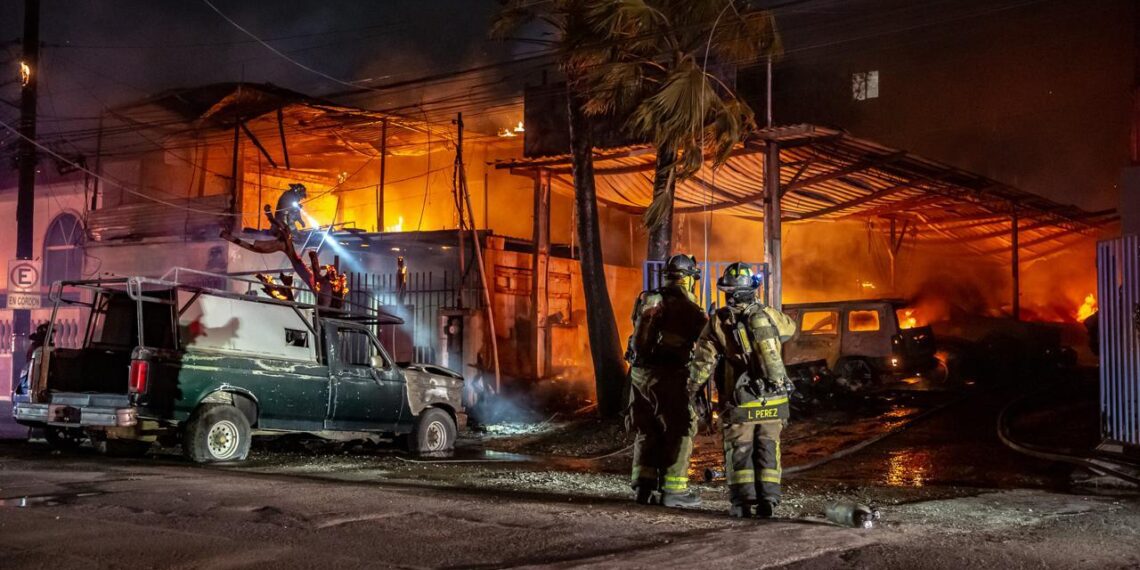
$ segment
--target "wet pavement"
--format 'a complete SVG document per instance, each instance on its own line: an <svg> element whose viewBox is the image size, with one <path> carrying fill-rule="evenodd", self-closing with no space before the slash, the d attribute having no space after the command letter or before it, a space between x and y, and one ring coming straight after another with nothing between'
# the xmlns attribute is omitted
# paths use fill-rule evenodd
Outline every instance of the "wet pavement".
<svg viewBox="0 0 1140 570"><path fill-rule="evenodd" d="M104 567L126 565L216 567L337 565L346 567L669 566L718 562L757 566L952 567L1069 566L1130 567L1140 563L1140 501L1134 491L1074 486L1072 468L1021 456L1005 448L996 437L997 412L1021 391L1009 386L930 390L918 383L902 383L885 392L795 418L785 433L785 499L777 510L778 522L735 522L724 517L728 504L724 481L700 482L704 468L721 466L720 440L712 434L698 437L691 480L705 503L698 511L680 512L630 504L628 435L615 423L553 417L531 424L498 424L484 434L464 436L460 450L448 457L415 458L386 443L335 444L298 436L258 440L248 462L208 467L191 466L173 450L161 450L140 461L110 460L86 448L64 455L39 442L0 442L0 550L17 553L0 559L4 568L47 567L63 543L70 567ZM883 526L871 531L835 528L821 518L826 505L836 500L854 500L882 508ZM1048 413L1028 411L1015 427L1032 440L1058 439ZM129 538L141 529L158 537L142 546ZM1081 444L1084 436L1065 430L1065 443ZM99 532L100 524L122 533Z"/></svg>

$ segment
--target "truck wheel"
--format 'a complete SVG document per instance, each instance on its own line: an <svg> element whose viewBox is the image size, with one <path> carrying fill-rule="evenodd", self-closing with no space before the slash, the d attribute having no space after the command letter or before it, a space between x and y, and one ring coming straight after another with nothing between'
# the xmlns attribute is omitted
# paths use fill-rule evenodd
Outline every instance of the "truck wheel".
<svg viewBox="0 0 1140 570"><path fill-rule="evenodd" d="M845 358L836 363L835 371L837 375L846 381L849 389L853 391L858 391L869 387L876 382L877 378L876 374L868 362L862 359L856 358Z"/></svg>
<svg viewBox="0 0 1140 570"><path fill-rule="evenodd" d="M110 457L123 458L139 458L144 457L151 447L151 442L126 439L104 439L97 444L97 449L102 453Z"/></svg>
<svg viewBox="0 0 1140 570"><path fill-rule="evenodd" d="M234 406L226 404L207 404L199 407L191 417L185 427L183 441L184 453L191 460L197 463L205 463L229 461L242 461L247 457L250 447L250 424L244 414Z"/></svg>
<svg viewBox="0 0 1140 570"><path fill-rule="evenodd" d="M45 427L44 436L50 446L55 449L62 451L71 451L77 449L87 437L84 430L76 428L65 428L54 426Z"/></svg>
<svg viewBox="0 0 1140 570"><path fill-rule="evenodd" d="M420 454L443 452L453 450L457 435L457 428L455 422L447 412L438 408L428 408L423 411L418 418L414 430L407 439L409 451Z"/></svg>

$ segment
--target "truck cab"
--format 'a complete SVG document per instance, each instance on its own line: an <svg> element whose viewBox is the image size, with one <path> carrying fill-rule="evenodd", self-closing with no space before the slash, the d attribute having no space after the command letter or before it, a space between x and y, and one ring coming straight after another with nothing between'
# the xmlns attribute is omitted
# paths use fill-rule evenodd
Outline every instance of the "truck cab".
<svg viewBox="0 0 1140 570"><path fill-rule="evenodd" d="M374 333L387 316L340 311L224 289L185 284L169 279L135 278L61 283L58 290L75 287L88 295L51 295L57 306L83 297L90 312L84 343L80 349L55 348L48 343L33 354L31 399L14 405L13 414L19 423L45 428L50 441L65 445L86 436L113 454L141 454L155 442L180 442L186 455L196 462L233 461L247 457L251 436L301 431L331 438L394 436L407 441L413 452L439 452L451 449L466 418L462 400L463 378L455 372L430 364L396 364Z"/></svg>

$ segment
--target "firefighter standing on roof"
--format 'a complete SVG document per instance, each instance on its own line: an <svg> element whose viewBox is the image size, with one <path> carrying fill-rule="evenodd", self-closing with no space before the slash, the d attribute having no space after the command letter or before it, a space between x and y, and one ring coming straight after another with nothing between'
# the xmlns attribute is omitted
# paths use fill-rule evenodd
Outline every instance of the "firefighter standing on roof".
<svg viewBox="0 0 1140 570"><path fill-rule="evenodd" d="M716 377L712 379L718 391L725 456L725 471L730 490L731 516L770 518L781 496L780 434L788 419L791 383L787 376L781 355L781 345L795 334L795 323L788 316L759 302L755 295L760 282L747 264L737 262L727 267L716 285L726 296L727 305L718 309L703 331L694 351L689 386L690 393L697 393L716 371Z"/></svg>
<svg viewBox="0 0 1140 570"><path fill-rule="evenodd" d="M671 507L692 507L700 505L700 499L688 489L688 468L697 426L697 419L687 392L688 366L693 346L708 319L696 302L693 291L701 273L693 256L675 255L667 261L664 271L664 285L657 289L641 292L633 313L634 329L626 356L632 366L630 374L632 391L629 417L636 432L633 456L632 484L639 504L661 504Z"/></svg>

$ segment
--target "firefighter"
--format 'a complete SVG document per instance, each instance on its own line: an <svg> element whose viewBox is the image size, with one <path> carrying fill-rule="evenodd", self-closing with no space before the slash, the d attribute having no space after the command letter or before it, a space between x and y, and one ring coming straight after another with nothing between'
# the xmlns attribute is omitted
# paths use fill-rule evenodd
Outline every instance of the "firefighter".
<svg viewBox="0 0 1140 570"><path fill-rule="evenodd" d="M631 481L639 504L661 504L668 507L694 507L700 505L700 498L688 488L688 468L698 421L687 394L688 366L692 348L707 320L694 295L696 281L701 278L695 257L687 255L673 255L664 267L664 286L642 292L637 299L633 313L634 329L629 341L626 357L630 364L631 391L629 420L636 433Z"/></svg>
<svg viewBox="0 0 1140 570"><path fill-rule="evenodd" d="M770 518L781 496L780 434L789 416L789 398L793 385L787 376L781 355L781 345L795 334L795 323L788 316L759 302L756 297L759 279L747 264L738 262L728 266L716 284L726 295L726 305L716 311L704 329L694 349L689 386L690 394L697 394L712 375L719 397L719 410L725 454L725 471L730 490L731 516Z"/></svg>
<svg viewBox="0 0 1140 570"><path fill-rule="evenodd" d="M292 233L298 224L302 230L307 227L301 212L301 204L307 197L307 189L303 184L293 183L278 199L274 215L278 223Z"/></svg>

